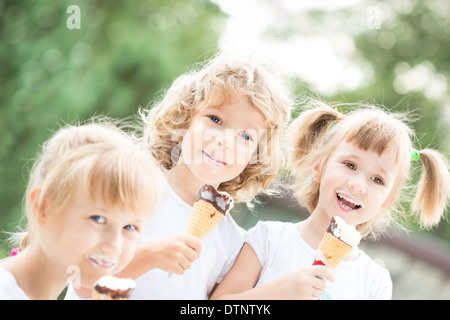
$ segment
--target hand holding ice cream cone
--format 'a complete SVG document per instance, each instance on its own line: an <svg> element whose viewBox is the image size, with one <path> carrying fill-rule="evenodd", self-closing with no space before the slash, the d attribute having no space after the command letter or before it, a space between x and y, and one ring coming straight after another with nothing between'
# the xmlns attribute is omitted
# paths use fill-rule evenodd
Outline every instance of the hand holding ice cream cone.
<svg viewBox="0 0 450 320"><path fill-rule="evenodd" d="M335 269L353 249L357 247L361 239L361 235L354 227L347 224L345 222L342 218L336 216L332 218L328 226L327 231L324 235L319 245L313 265L325 265Z"/></svg>
<svg viewBox="0 0 450 320"><path fill-rule="evenodd" d="M203 185L199 191L195 201L184 232L186 234L194 235L201 240L217 225L220 221L233 207L233 199L225 192L218 192L213 186L207 185ZM169 273L169 277L173 274Z"/></svg>

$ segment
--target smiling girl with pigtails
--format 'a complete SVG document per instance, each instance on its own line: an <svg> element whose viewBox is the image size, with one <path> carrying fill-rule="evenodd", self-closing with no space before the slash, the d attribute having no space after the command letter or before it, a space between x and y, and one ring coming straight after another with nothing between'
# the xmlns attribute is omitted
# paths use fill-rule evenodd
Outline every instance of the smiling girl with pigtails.
<svg viewBox="0 0 450 320"><path fill-rule="evenodd" d="M292 123L288 137L290 150L289 165L295 177L295 195L300 205L305 207L312 213L306 220L297 223L273 222L260 222L248 232L246 242L233 268L215 292L214 298L313 299L390 299L392 295L392 284L388 270L380 266L361 250L354 248L344 261L330 274L323 271L324 266L311 266L315 253L332 217L338 216L361 233L362 237L376 238L388 224L404 214L399 208L398 200L411 195L407 192L415 189L415 198L412 202L412 210L420 214L420 222L427 229L438 224L444 213L449 196L450 180L447 160L438 152L429 148L419 151L413 149L414 132L408 123L405 115L389 113L375 106L361 107L345 116L333 108L318 102L304 112ZM411 164L420 160L422 164L422 175L416 188L404 188L410 177Z"/></svg>

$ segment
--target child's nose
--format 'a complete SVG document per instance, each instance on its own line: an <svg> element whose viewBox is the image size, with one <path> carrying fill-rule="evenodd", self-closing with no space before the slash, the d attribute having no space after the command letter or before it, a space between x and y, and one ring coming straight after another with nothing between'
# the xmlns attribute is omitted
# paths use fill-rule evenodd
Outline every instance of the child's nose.
<svg viewBox="0 0 450 320"><path fill-rule="evenodd" d="M216 135L215 138L215 142L220 146L225 148L226 149L230 149L232 148L233 140L233 135L228 130L226 131Z"/></svg>
<svg viewBox="0 0 450 320"><path fill-rule="evenodd" d="M364 183L362 180L362 178L356 178L354 179L348 180L348 182L347 183L350 190L355 192L358 193L364 193L366 192L366 188Z"/></svg>
<svg viewBox="0 0 450 320"><path fill-rule="evenodd" d="M100 248L104 253L113 253L120 254L121 252L121 229L120 231L112 230L108 230L104 235L101 243Z"/></svg>

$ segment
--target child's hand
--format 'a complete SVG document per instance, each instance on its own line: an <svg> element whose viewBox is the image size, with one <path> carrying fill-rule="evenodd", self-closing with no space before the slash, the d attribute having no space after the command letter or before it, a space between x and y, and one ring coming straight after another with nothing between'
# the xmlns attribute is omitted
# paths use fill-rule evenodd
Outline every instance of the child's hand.
<svg viewBox="0 0 450 320"><path fill-rule="evenodd" d="M199 257L201 249L201 240L194 236L185 234L178 234L173 236L152 241L145 244L147 248L147 257L152 260L152 264L154 268L158 268L165 271L177 274L183 274L185 270L189 269L194 261Z"/></svg>
<svg viewBox="0 0 450 320"><path fill-rule="evenodd" d="M330 268L323 266L310 266L312 267L302 268L284 276L285 283L283 295L287 299L291 299L312 300L318 298L326 287L326 280L333 282L334 278Z"/></svg>

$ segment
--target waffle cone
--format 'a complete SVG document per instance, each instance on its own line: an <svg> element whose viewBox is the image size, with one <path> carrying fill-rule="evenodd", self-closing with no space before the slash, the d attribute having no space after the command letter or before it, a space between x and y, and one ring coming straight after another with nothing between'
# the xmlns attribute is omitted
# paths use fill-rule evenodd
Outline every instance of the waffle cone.
<svg viewBox="0 0 450 320"><path fill-rule="evenodd" d="M323 255L326 260L326 262L331 268L335 269L344 258L351 252L353 248L349 245L328 232L326 232L319 245L319 248Z"/></svg>
<svg viewBox="0 0 450 320"><path fill-rule="evenodd" d="M185 230L185 233L193 235L199 238L199 239L203 239L216 225L224 216L223 214L216 210L214 206L208 202L203 200L200 200L195 202L190 216Z"/></svg>
<svg viewBox="0 0 450 320"><path fill-rule="evenodd" d="M98 292L95 288L94 288L92 292L92 300L129 300L126 298L117 298L115 299L110 296L110 295L103 293Z"/></svg>

